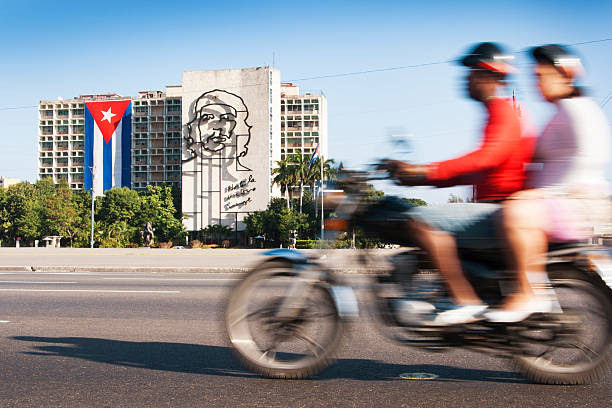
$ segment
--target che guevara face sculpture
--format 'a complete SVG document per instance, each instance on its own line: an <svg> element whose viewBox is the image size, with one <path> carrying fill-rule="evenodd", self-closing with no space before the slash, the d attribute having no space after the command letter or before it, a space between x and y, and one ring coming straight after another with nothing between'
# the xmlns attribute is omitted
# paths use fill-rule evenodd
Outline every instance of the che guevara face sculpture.
<svg viewBox="0 0 612 408"><path fill-rule="evenodd" d="M197 156L205 158L207 157L235 155L237 170L250 170L239 161L247 155L251 135L250 130L252 126L248 125L247 120L249 112L242 98L232 93L217 89L203 94L193 103L193 117L186 125L188 134L185 138L189 157L182 161L187 162L192 160Z"/></svg>

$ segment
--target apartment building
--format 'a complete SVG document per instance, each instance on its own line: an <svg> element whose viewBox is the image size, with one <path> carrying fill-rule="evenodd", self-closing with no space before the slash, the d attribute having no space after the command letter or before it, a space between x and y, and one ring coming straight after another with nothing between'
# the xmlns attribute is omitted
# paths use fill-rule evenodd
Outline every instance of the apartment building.
<svg viewBox="0 0 612 408"><path fill-rule="evenodd" d="M318 144L320 144L320 153L324 158L328 158L327 109L327 103L325 95L321 93L316 94L307 92L300 95L299 87L291 83L281 83L281 160L293 154L300 153L307 156L311 155Z"/></svg>
<svg viewBox="0 0 612 408"><path fill-rule="evenodd" d="M159 185L166 184L180 187L181 181L181 150L182 136L181 125L182 105L180 96L167 96L163 91L142 91L132 103L132 188L138 190L146 189L146 185Z"/></svg>
<svg viewBox="0 0 612 408"><path fill-rule="evenodd" d="M324 93L300 93L299 87L291 83L280 83L280 73L268 67L239 70L211 71L193 71L183 76L198 78L189 94L184 86L167 86L165 91L142 91L135 97L124 97L115 93L82 95L69 100L40 100L38 112L38 178L51 177L56 183L64 181L74 189L83 189L86 168L84 164L85 124L85 103L92 101L131 99L131 188L142 191L148 185L170 184L183 189L183 197L195 194L192 179L186 184L186 174L197 173L192 167L195 160L184 162L190 153L195 154L194 147L186 144L185 125L192 119L191 102L210 90L215 90L219 99L228 98L240 106L239 112L246 112L248 128L241 134L237 134L243 145L245 151L239 152L234 167L242 171L235 178L253 171L252 176L261 183L266 179L267 188L257 188L257 197L264 191L261 199L252 197L248 205L240 205L242 213L265 207L269 197L279 195L278 187L272 184L272 172L276 162L298 152L310 157L319 143L322 157L328 158L327 103ZM200 203L197 207L182 209L186 212L201 215L192 219L193 228L197 229L222 219L229 224L231 220L224 220L230 213L234 215L234 226L241 218L233 206L232 211L216 208L202 219L201 212L209 206ZM261 84L261 86L243 86L243 83ZM204 188L198 185L199 197ZM183 110L185 97L189 102Z"/></svg>
<svg viewBox="0 0 612 408"><path fill-rule="evenodd" d="M84 140L85 122L84 103L90 101L125 99L117 94L91 95L82 95L70 100L43 100L39 102L38 117L39 121L38 132L38 178L50 177L57 183L63 181L69 184L72 189L83 189L84 173Z"/></svg>
<svg viewBox="0 0 612 408"><path fill-rule="evenodd" d="M155 185L168 184L180 187L181 179L181 97L167 97L163 91L142 91L132 102L132 116L131 177L133 189L145 189L148 184ZM55 182L65 181L74 189L82 189L84 181L84 141L85 122L84 104L90 101L98 101L128 99L117 94L92 94L80 96L70 100L45 100L39 102L38 157L38 178L52 177Z"/></svg>

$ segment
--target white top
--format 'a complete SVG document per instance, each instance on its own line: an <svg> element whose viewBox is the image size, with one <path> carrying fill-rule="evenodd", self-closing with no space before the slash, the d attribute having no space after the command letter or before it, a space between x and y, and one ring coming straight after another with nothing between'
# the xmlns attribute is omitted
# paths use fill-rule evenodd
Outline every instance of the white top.
<svg viewBox="0 0 612 408"><path fill-rule="evenodd" d="M557 103L557 112L545 128L538 139L534 160L541 163L541 168L534 174L533 187L538 188L549 188L562 191L592 191L608 194L608 183L605 177L605 170L610 158L611 141L610 130L606 117L600 107L592 99L585 97L575 97L561 100Z"/></svg>

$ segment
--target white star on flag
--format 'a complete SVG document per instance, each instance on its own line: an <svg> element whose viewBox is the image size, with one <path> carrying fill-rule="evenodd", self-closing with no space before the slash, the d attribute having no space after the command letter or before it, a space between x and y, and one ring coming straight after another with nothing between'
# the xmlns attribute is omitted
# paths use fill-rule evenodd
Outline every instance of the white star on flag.
<svg viewBox="0 0 612 408"><path fill-rule="evenodd" d="M111 122L112 117L117 116L111 112L111 108L109 107L108 111L101 111L101 112L103 115L102 121L107 120L110 124Z"/></svg>

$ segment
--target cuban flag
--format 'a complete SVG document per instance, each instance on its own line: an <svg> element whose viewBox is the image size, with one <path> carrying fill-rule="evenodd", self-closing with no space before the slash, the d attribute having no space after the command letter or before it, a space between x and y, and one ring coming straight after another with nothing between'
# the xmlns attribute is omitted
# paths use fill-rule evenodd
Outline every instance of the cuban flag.
<svg viewBox="0 0 612 408"><path fill-rule="evenodd" d="M310 169L314 163L316 159L320 157L319 152L319 143L318 143L310 159L308 167Z"/></svg>
<svg viewBox="0 0 612 408"><path fill-rule="evenodd" d="M109 189L116 187L130 187L131 181L131 100L114 100L110 101L90 102L85 104L85 117L84 188L88 190L92 189L93 196L99 196Z"/></svg>

